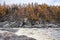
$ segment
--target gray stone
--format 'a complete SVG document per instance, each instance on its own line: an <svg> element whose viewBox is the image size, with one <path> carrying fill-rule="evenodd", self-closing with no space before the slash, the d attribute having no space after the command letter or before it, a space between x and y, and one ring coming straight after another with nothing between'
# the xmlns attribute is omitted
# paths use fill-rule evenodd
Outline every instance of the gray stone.
<svg viewBox="0 0 60 40"><path fill-rule="evenodd" d="M5 21L6 22L0 22L0 27L4 28L5 27L9 26L9 22Z"/></svg>
<svg viewBox="0 0 60 40"><path fill-rule="evenodd" d="M9 24L5 24L4 26L3 24L3 28L9 28L10 25Z"/></svg>
<svg viewBox="0 0 60 40"><path fill-rule="evenodd" d="M27 28L31 28L31 25L24 25L23 27Z"/></svg>
<svg viewBox="0 0 60 40"><path fill-rule="evenodd" d="M46 24L47 27L56 28L60 27L59 26L54 24Z"/></svg>
<svg viewBox="0 0 60 40"><path fill-rule="evenodd" d="M20 23L18 22L15 22L9 26L13 28L14 27L19 27Z"/></svg>

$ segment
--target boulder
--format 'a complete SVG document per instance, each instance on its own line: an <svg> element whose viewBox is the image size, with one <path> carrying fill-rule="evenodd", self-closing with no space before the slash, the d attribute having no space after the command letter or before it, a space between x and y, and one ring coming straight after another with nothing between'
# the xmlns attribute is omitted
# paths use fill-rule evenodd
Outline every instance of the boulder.
<svg viewBox="0 0 60 40"><path fill-rule="evenodd" d="M54 28L58 28L60 26L53 24L46 24L47 27Z"/></svg>
<svg viewBox="0 0 60 40"><path fill-rule="evenodd" d="M22 27L27 28L31 28L31 25L25 25Z"/></svg>
<svg viewBox="0 0 60 40"><path fill-rule="evenodd" d="M10 23L10 27L13 27L11 28L15 27L19 27L20 23L18 22L12 22L14 23Z"/></svg>
<svg viewBox="0 0 60 40"><path fill-rule="evenodd" d="M9 28L11 26L9 24L5 24L4 26L3 24L3 28Z"/></svg>
<svg viewBox="0 0 60 40"><path fill-rule="evenodd" d="M9 25L10 27L9 22L5 21L6 22L0 22L0 27L3 28L7 28Z"/></svg>

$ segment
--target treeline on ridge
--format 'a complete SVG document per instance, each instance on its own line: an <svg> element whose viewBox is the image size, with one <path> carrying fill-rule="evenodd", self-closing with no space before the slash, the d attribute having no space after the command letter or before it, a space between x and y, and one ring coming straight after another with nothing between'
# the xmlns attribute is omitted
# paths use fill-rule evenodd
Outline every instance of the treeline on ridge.
<svg viewBox="0 0 60 40"><path fill-rule="evenodd" d="M33 3L25 5L24 3L24 5L18 4L20 5L15 4L11 5L6 5L4 2L4 5L0 5L0 22L7 21L20 21L22 19L26 18L31 21L31 20L34 21L42 21L40 20L45 21L49 23L53 21L59 23L60 23L60 6L49 6L46 4L42 4L42 5L35 3L34 5Z"/></svg>

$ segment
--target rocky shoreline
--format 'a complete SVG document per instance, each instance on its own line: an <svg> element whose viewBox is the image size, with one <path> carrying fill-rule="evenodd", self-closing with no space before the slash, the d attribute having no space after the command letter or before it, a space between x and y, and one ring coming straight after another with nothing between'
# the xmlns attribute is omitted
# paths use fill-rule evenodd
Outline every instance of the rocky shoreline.
<svg viewBox="0 0 60 40"><path fill-rule="evenodd" d="M32 25L29 23L25 23L24 25L22 21L21 23L19 22L10 22L6 21L4 22L0 22L0 28L19 28L17 27L24 28L59 28L60 26L60 24L47 23L45 24L36 24Z"/></svg>

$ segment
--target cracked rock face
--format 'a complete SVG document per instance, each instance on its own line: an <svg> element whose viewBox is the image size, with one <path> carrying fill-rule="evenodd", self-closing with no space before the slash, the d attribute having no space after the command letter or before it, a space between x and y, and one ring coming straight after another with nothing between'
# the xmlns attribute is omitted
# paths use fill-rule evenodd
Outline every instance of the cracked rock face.
<svg viewBox="0 0 60 40"><path fill-rule="evenodd" d="M16 36L18 35L8 32L4 32L6 31L2 32L1 30L0 36L0 40L36 40L36 39L29 37L28 37L24 35Z"/></svg>

